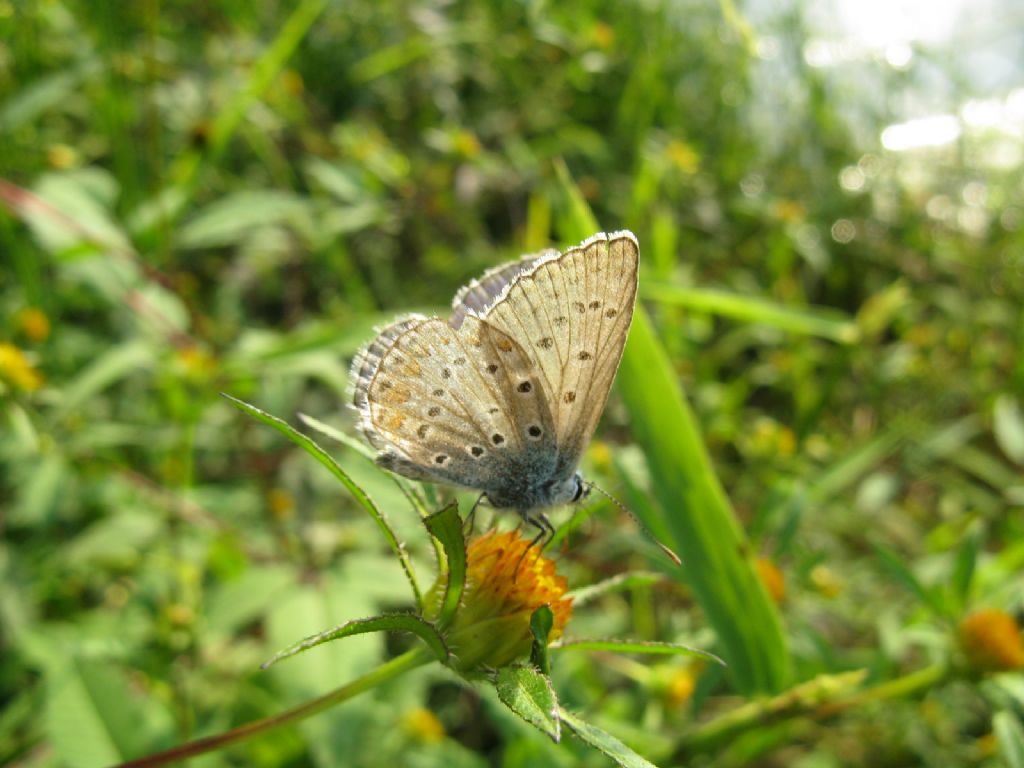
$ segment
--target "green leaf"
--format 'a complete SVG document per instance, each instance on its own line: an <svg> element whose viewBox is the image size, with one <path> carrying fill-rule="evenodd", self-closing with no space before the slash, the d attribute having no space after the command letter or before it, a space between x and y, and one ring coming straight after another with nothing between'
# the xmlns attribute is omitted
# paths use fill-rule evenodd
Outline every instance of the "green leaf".
<svg viewBox="0 0 1024 768"><path fill-rule="evenodd" d="M262 622L264 638L274 650L293 646L297 638L344 622L349 618L375 615L378 602L366 590L352 587L356 583L347 571L350 564L346 561L343 568L322 573L315 583L294 583L290 589L276 594L272 604L266 610ZM322 644L314 653L299 654L273 669L275 690L289 694L296 701L323 693L326 681L340 682L357 678L380 663L385 651L385 645L378 634L364 633L348 637L342 642ZM433 659L433 655L417 642L413 647Z"/></svg>
<svg viewBox="0 0 1024 768"><path fill-rule="evenodd" d="M993 414L993 428L996 441L1005 455L1012 461L1018 464L1024 464L1024 415L1016 398L1007 394L1002 394L996 399Z"/></svg>
<svg viewBox="0 0 1024 768"><path fill-rule="evenodd" d="M961 607L966 606L975 571L977 558L980 547L979 536L975 529L966 534L957 553L952 578L952 587Z"/></svg>
<svg viewBox="0 0 1024 768"><path fill-rule="evenodd" d="M876 556L895 579L916 596L938 616L948 615L949 608L938 592L928 587L921 582L902 558L890 550L880 545L874 545Z"/></svg>
<svg viewBox="0 0 1024 768"><path fill-rule="evenodd" d="M531 663L545 675L550 675L550 663L548 653L549 639L551 631L554 625L554 617L553 612L548 605L542 605L531 614L530 627L533 640L531 651Z"/></svg>
<svg viewBox="0 0 1024 768"><path fill-rule="evenodd" d="M780 690L790 678L790 662L779 615L755 569L748 544L712 466L697 423L682 392L671 363L642 307L637 308L616 382L630 414L633 431L648 460L659 519L643 520L652 531L668 530L672 534L674 547L686 564L687 577L725 649L729 673L739 689L746 693ZM558 162L555 169L570 207L563 235L582 238L594 233L597 222L564 165Z"/></svg>
<svg viewBox="0 0 1024 768"><path fill-rule="evenodd" d="M303 165L303 170L306 176L317 183L332 195L343 202L354 203L359 201L366 197L367 193L360 181L360 169L355 165L333 163L314 156L306 159Z"/></svg>
<svg viewBox="0 0 1024 768"><path fill-rule="evenodd" d="M981 683L980 690L989 702L992 709L1008 709L1024 714L1024 675L1012 673L994 675L986 679Z"/></svg>
<svg viewBox="0 0 1024 768"><path fill-rule="evenodd" d="M63 551L62 558L67 565L95 567L127 568L138 565L151 542L165 530L161 519L150 511L125 509L98 520L73 539Z"/></svg>
<svg viewBox="0 0 1024 768"><path fill-rule="evenodd" d="M557 743L561 735L558 703L550 679L532 666L524 665L513 665L499 669L494 684L500 700L515 714L544 733Z"/></svg>
<svg viewBox="0 0 1024 768"><path fill-rule="evenodd" d="M48 740L61 765L85 768L118 763L146 752L171 732L172 723L168 713L157 705L155 699L145 699L114 666L102 661L72 657L65 665L48 673L46 705L44 719Z"/></svg>
<svg viewBox="0 0 1024 768"><path fill-rule="evenodd" d="M126 257L133 254L131 242L109 211L118 194L118 182L107 171L94 167L44 174L36 184L34 194L19 188L14 204L15 210L33 231L42 248L55 255L68 257L111 253Z"/></svg>
<svg viewBox="0 0 1024 768"><path fill-rule="evenodd" d="M89 399L121 380L144 370L153 363L155 355L151 343L137 341L112 347L91 362L84 370L69 381L65 387L57 414L58 418L76 410Z"/></svg>
<svg viewBox="0 0 1024 768"><path fill-rule="evenodd" d="M657 768L653 764L640 756L620 741L606 732L584 721L575 715L560 707L558 711L560 718L572 731L578 738L601 752L623 768Z"/></svg>
<svg viewBox="0 0 1024 768"><path fill-rule="evenodd" d="M308 207L305 201L291 193L273 190L243 190L213 202L180 228L178 238L179 245L184 248L211 248L236 244L251 235L253 229L278 224L288 224L294 217L307 215Z"/></svg>
<svg viewBox="0 0 1024 768"><path fill-rule="evenodd" d="M64 105L67 99L81 87L83 81L102 70L98 60L91 55L75 67L62 68L24 85L12 95L8 95L0 111L0 130L11 131L33 121L50 109Z"/></svg>
<svg viewBox="0 0 1024 768"><path fill-rule="evenodd" d="M168 174L184 198L191 198L200 178L204 160L216 160L224 151L237 132L252 104L260 99L274 83L302 42L327 4L327 0L302 0L291 5L292 10L283 24L277 26L277 35L253 64L247 68L248 76L244 84L233 91L232 97L214 117L210 129L208 146L180 154ZM177 214L188 207L183 205L159 220L159 225L164 228L172 227Z"/></svg>
<svg viewBox="0 0 1024 768"><path fill-rule="evenodd" d="M204 641L212 645L216 643L229 643L233 635L245 625L263 617L295 584L295 578L292 572L283 565L264 564L257 568L250 568L238 577L213 584L204 596L206 621ZM288 641L296 635L294 629ZM337 622L338 615L332 619Z"/></svg>
<svg viewBox="0 0 1024 768"><path fill-rule="evenodd" d="M993 731L996 737L999 753L1008 768L1024 768L1024 728L1018 718L1012 713L1008 711L996 712L993 718Z"/></svg>
<svg viewBox="0 0 1024 768"><path fill-rule="evenodd" d="M388 614L351 621L309 637L279 652L261 665L261 669L266 669L282 660L327 642L364 633L387 631L402 631L418 635L431 650L439 661L446 662L449 656L449 652L444 640L434 626L420 617L410 613Z"/></svg>
<svg viewBox="0 0 1024 768"><path fill-rule="evenodd" d="M453 502L441 510L425 518L424 522L432 536L440 542L444 550L447 563L447 578L445 590L437 621L438 625L442 630L450 624L456 613L464 590L466 573L466 561L465 540L462 528L462 521L459 516L457 502Z"/></svg>
<svg viewBox="0 0 1024 768"><path fill-rule="evenodd" d="M55 451L50 451L38 456L32 466L26 468L26 475L16 486L16 501L10 508L8 522L17 525L38 525L54 515L63 500L67 500L67 492L74 480L74 473L63 455Z"/></svg>
<svg viewBox="0 0 1024 768"><path fill-rule="evenodd" d="M562 217L561 227L565 238L583 240L599 231L600 227L584 196L575 183L563 159L558 157L554 163L557 178L568 203L568 211L566 216Z"/></svg>
<svg viewBox="0 0 1024 768"><path fill-rule="evenodd" d="M585 639L560 642L550 647L554 650L594 650L609 651L621 653L636 653L654 655L683 655L701 657L712 661L722 666L727 666L723 660L714 654L682 644L650 641L612 640L593 640Z"/></svg>
<svg viewBox="0 0 1024 768"><path fill-rule="evenodd" d="M330 471L346 488L375 521L399 560L413 591L417 604L422 606L422 595L415 577L409 557L384 515L368 496L328 454L312 439L296 430L285 422L243 401L226 394L222 393L234 406L275 429L302 448Z"/></svg>
<svg viewBox="0 0 1024 768"><path fill-rule="evenodd" d="M769 300L717 290L684 287L670 284L645 282L641 284L641 297L662 303L722 316L745 322L767 325L788 332L821 337L843 344L852 344L858 340L859 333L856 323L841 312L820 307L811 309L788 307Z"/></svg>

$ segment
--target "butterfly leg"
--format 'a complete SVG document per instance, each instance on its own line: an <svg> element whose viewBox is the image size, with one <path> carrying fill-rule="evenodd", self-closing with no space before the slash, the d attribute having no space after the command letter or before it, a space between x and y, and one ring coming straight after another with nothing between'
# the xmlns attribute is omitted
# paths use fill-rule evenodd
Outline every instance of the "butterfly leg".
<svg viewBox="0 0 1024 768"><path fill-rule="evenodd" d="M527 555L531 549L538 546L537 557L541 556L544 548L555 535L555 528L545 514L539 512L535 513L520 512L522 521L539 530L521 556L515 570L516 575Z"/></svg>

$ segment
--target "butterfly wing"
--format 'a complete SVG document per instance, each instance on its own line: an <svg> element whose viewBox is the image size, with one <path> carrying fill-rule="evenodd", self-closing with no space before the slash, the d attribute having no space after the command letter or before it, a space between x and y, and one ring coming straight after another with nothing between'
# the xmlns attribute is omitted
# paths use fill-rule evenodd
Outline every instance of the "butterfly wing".
<svg viewBox="0 0 1024 768"><path fill-rule="evenodd" d="M458 329L468 314L479 314L494 302L494 301L519 274L530 269L536 262L543 258L550 258L559 254L557 250L549 249L535 254L524 255L518 260L490 269L479 278L471 281L457 292L452 303L453 313L448 323Z"/></svg>
<svg viewBox="0 0 1024 768"><path fill-rule="evenodd" d="M517 274L479 314L485 321L519 342L529 353L551 407L562 470L573 470L593 433L605 405L622 354L633 312L638 284L639 247L635 236L627 230L610 234L600 233L561 254L543 255Z"/></svg>
<svg viewBox="0 0 1024 768"><path fill-rule="evenodd" d="M539 445L553 445L554 427L535 366L521 346L502 331L473 316L467 316L459 330L439 318L411 316L386 327L353 361L354 403L360 415L360 427L373 446L379 450L378 463L392 471L417 480L436 481L507 494L509 478L524 475L524 458L536 455ZM546 451L554 463L554 450Z"/></svg>

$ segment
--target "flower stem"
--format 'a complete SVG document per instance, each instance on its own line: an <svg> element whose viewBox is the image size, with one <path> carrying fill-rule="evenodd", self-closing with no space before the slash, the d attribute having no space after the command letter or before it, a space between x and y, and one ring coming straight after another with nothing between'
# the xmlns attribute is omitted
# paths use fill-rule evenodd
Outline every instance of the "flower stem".
<svg viewBox="0 0 1024 768"><path fill-rule="evenodd" d="M855 690L867 673L863 670L824 676L799 685L773 698L748 702L695 729L683 738L677 754L679 758L707 751L753 728L786 719L801 718L826 719L849 709L875 701L916 696L940 684L949 678L952 669L946 664L936 664L866 689Z"/></svg>
<svg viewBox="0 0 1024 768"><path fill-rule="evenodd" d="M423 649L416 648L383 664L365 675L322 696L279 714L251 722L220 734L195 740L155 754L122 763L116 768L145 768L165 765L216 750L283 725L303 720L372 688L390 679L433 660L432 656Z"/></svg>

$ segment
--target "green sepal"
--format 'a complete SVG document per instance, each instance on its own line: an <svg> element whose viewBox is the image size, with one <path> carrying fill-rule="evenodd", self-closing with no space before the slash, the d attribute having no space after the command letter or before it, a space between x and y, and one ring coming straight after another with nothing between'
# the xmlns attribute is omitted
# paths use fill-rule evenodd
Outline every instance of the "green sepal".
<svg viewBox="0 0 1024 768"><path fill-rule="evenodd" d="M466 569L466 548L461 519L459 515L457 502L454 502L423 520L431 535L441 543L447 560L447 576L445 592L440 604L437 621L438 628L444 629L449 626L457 611L465 587ZM439 562L439 568L444 566Z"/></svg>
<svg viewBox="0 0 1024 768"><path fill-rule="evenodd" d="M530 628L533 639L531 651L531 663L545 675L550 675L550 662L548 654L549 637L554 624L554 613L548 605L542 605L532 613L530 621Z"/></svg>

